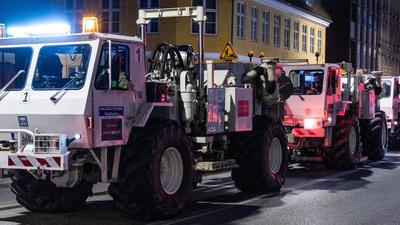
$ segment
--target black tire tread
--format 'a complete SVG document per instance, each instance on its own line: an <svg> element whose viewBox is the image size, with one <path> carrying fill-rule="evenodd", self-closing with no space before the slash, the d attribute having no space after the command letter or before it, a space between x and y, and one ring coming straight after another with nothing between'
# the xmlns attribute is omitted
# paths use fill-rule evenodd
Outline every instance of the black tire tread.
<svg viewBox="0 0 400 225"><path fill-rule="evenodd" d="M358 163L358 160L360 156L360 151L359 146L360 138L359 133L360 131L357 117L353 116L345 116L343 117L339 117L337 122L338 126L334 127L332 145L330 148L325 149L323 155L323 161L326 166L332 169L344 170L348 170L356 168ZM357 139L356 153L352 156L349 146L349 134L352 127L356 127Z"/></svg>
<svg viewBox="0 0 400 225"><path fill-rule="evenodd" d="M386 117L384 112L379 111L375 113L375 118L370 121L369 124L365 125L364 124L362 136L364 153L368 156L368 159L373 160L382 160L385 156L387 149L387 144L384 148L381 143L382 133L382 129L386 129ZM386 143L389 141L386 138Z"/></svg>
<svg viewBox="0 0 400 225"><path fill-rule="evenodd" d="M185 205L193 185L194 167L192 144L186 135L183 129L177 125L173 120L154 119L149 121L145 128L137 128L133 130L133 137L126 147L123 151L119 174L119 182L110 184L109 189L109 194L113 197L115 206L124 214L130 217L144 219L156 219L174 216L181 212ZM166 136L178 142L182 145L186 145L188 157L190 161L192 172L188 172L188 176L183 177L182 191L184 192L172 199L167 200L157 191L157 187L152 178L154 172L158 169L152 165L153 160L157 153L156 149Z"/></svg>
<svg viewBox="0 0 400 225"><path fill-rule="evenodd" d="M271 192L277 192L285 182L285 176L287 171L288 159L287 141L285 131L281 123L275 122L271 119L261 116L256 116L253 121L253 131L249 132L233 133L231 136L230 150L233 157L239 165L239 168L232 170L232 178L237 188L244 192L256 193ZM280 171L276 174L271 173L268 163L269 152L268 149L274 136L280 140L282 149L282 165Z"/></svg>
<svg viewBox="0 0 400 225"><path fill-rule="evenodd" d="M83 179L77 186L70 188L65 188L57 187L53 182L42 180L38 180L26 171L24 170L16 170L12 177L11 190L16 196L17 202L29 210L34 212L47 213L65 213L77 211L86 205L87 198L92 195L92 191L93 183L87 182Z"/></svg>

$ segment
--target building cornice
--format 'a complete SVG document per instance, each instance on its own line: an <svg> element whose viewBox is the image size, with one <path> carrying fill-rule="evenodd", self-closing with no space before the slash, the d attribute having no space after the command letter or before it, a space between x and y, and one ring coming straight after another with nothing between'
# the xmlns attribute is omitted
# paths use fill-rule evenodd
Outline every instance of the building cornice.
<svg viewBox="0 0 400 225"><path fill-rule="evenodd" d="M274 0L253 0L258 3L275 9L281 11L306 19L319 24L323 26L327 27L330 25L331 21L320 18L297 8L281 2Z"/></svg>

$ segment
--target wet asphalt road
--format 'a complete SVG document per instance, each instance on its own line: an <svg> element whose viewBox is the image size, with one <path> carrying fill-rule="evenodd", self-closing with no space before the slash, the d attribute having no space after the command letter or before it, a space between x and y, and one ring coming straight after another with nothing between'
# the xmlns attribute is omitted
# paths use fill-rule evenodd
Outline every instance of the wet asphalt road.
<svg viewBox="0 0 400 225"><path fill-rule="evenodd" d="M309 164L295 164L290 166L286 184L279 193L263 195L252 195L240 193L234 186L228 173L219 174L206 177L201 185L193 192L190 203L181 216L170 220L160 221L147 221L133 220L126 218L113 208L111 198L106 194L106 185L97 185L95 189L96 195L89 199L87 207L80 212L75 213L51 215L31 213L17 204L7 185L0 185L0 224L71 224L75 225L82 224L191 224L199 225L208 224L313 224L333 224L337 225L354 224L400 224L400 153L390 153L384 161L368 163L352 171L332 171L317 163Z"/></svg>

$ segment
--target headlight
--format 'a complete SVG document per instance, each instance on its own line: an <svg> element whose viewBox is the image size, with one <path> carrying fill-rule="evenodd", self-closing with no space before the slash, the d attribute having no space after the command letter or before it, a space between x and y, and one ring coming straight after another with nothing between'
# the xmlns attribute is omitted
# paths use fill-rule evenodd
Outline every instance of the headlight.
<svg viewBox="0 0 400 225"><path fill-rule="evenodd" d="M304 119L304 128L307 129L314 129L318 127L318 122L320 122L316 119L312 119L306 118L308 119Z"/></svg>

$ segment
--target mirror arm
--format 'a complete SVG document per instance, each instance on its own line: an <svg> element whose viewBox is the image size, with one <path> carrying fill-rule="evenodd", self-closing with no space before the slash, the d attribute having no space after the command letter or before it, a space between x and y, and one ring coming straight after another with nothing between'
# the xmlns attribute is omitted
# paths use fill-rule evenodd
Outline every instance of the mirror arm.
<svg viewBox="0 0 400 225"><path fill-rule="evenodd" d="M112 63L112 58L111 60L112 54L112 44L111 40L106 41L108 42L108 68L107 70L108 74L108 78L109 82L108 83L109 85L108 90L111 90L112 88L112 77L111 73Z"/></svg>

